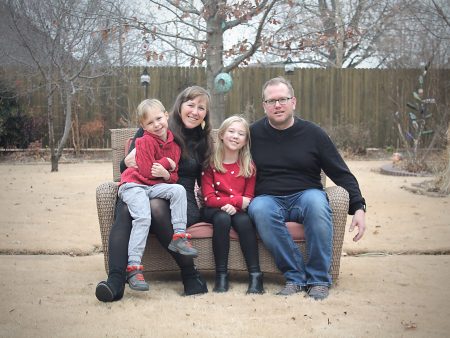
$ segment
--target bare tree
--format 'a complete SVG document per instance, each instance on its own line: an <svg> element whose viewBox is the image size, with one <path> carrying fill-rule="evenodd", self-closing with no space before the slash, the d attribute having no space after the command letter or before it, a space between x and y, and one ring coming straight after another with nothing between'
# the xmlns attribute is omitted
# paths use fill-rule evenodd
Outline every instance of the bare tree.
<svg viewBox="0 0 450 338"><path fill-rule="evenodd" d="M385 56L377 48L377 44L393 25L402 11L407 7L409 0L305 0L294 5L286 10L287 14L278 30L270 44L275 55L284 58L289 55L299 63L315 65L320 67L353 68L363 65L374 67L384 64Z"/></svg>
<svg viewBox="0 0 450 338"><path fill-rule="evenodd" d="M417 68L422 67L427 60L433 59L433 64L437 67L448 67L450 55L450 51L448 47L450 40L450 28L446 21L450 11L450 7L447 0L403 0L408 1L401 12L396 17L389 29L377 43L375 47L381 55L385 56L385 63L386 67Z"/></svg>
<svg viewBox="0 0 450 338"><path fill-rule="evenodd" d="M275 23L273 19L276 14L275 7L286 2L282 0L234 1L219 0L215 1L179 0L149 0L152 10L152 15L150 19L129 18L128 23L145 34L145 39L148 43L146 52L148 57L158 59L176 57L177 63L181 59L188 60L192 66L206 66L207 87L212 93L214 114L212 118L213 125L217 127L225 116L225 109L224 94L214 90L214 79L220 73L228 73L240 65L246 65L254 53L259 50L270 32L266 27ZM156 48L151 47L157 42L165 46L162 50L161 45L157 43ZM245 35L239 34L239 28L247 33Z"/></svg>
<svg viewBox="0 0 450 338"><path fill-rule="evenodd" d="M58 171L58 164L71 129L72 121L72 104L74 96L83 86L85 81L104 74L105 65L99 57L100 53L105 45L104 33L109 23L101 13L108 12L101 0L49 0L45 1L31 0L8 0L7 9L11 18L11 28L17 38L15 42L26 55L21 61L22 65L37 72L44 83L47 100L47 115L49 143L51 154L51 171ZM64 125L60 139L54 124L56 113L54 107L55 100L59 97L63 103Z"/></svg>

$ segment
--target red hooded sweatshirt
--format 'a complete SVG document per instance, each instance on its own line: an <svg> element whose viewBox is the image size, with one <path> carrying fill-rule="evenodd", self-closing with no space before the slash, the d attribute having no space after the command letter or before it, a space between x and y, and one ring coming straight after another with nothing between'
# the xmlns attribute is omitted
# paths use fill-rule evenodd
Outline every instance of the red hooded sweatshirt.
<svg viewBox="0 0 450 338"><path fill-rule="evenodd" d="M154 185L160 183L176 183L178 180L178 164L181 154L181 149L177 143L176 144L172 133L169 129L167 132L167 140L165 142L155 135L153 135L145 131L143 136L135 140L136 156L136 161L138 168L128 167L121 175L120 185L127 182L148 185ZM170 173L170 177L167 181L160 177L152 177L151 170L153 163L160 163ZM170 172L170 164L167 158L171 158L176 164L176 169Z"/></svg>

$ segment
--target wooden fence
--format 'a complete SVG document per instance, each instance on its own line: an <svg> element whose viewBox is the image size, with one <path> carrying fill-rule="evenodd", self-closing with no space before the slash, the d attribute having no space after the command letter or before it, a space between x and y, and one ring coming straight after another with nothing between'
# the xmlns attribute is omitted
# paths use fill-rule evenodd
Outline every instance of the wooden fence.
<svg viewBox="0 0 450 338"><path fill-rule="evenodd" d="M300 117L310 120L328 129L344 125L356 125L371 131L371 147L397 146L398 142L397 130L392 117L396 110L404 111L408 109L406 103L413 100L412 93L418 86L419 69L390 70L366 69L297 69L291 74L285 76L283 68L246 67L232 71L233 87L225 97L227 115L238 113L244 114L252 121L263 116L261 89L267 79L281 75L291 81L297 98L297 112ZM140 76L143 69L138 67L131 67L120 70L115 76L105 77L91 82L89 87L77 95L75 107L81 125L96 118L102 119L105 125L104 139L109 139L109 129L124 127L119 121L125 117L134 121L134 109L144 97L144 89L140 84ZM195 84L206 87L205 68L175 67L148 68L151 80L147 95L161 99L166 108L170 109L178 93L187 86ZM431 95L440 103L448 106L448 100L450 77L450 69L431 72L426 82L433 81L433 85L428 87L433 88L431 92L425 92L425 96ZM28 100L31 109L45 114L45 95L36 91L32 100ZM62 128L64 116L61 112L55 122Z"/></svg>

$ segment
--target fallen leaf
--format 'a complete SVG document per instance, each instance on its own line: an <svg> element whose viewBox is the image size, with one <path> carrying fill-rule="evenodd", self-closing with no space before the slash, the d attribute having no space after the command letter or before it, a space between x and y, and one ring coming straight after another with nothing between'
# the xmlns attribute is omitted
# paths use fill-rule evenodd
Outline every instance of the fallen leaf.
<svg viewBox="0 0 450 338"><path fill-rule="evenodd" d="M403 324L404 329L409 330L413 330L417 328L417 324L413 322L409 321L410 322L402 321L401 322L402 326Z"/></svg>

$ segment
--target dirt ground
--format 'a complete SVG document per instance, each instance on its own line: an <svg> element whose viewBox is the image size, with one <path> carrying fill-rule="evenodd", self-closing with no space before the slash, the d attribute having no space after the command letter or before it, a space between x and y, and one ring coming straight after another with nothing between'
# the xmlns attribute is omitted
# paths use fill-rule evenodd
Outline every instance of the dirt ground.
<svg viewBox="0 0 450 338"><path fill-rule="evenodd" d="M150 292L140 293L126 289L124 300L111 304L98 303L94 295L95 284L105 278L95 199L95 186L112 178L111 162L94 163L90 162L62 164L58 173L50 173L49 163L31 164L0 163L0 173L3 178L0 191L0 282L2 298L0 305L0 337L119 337L128 336L163 337L193 336L206 337L297 337L302 335L318 337L447 337L450 330L450 290L447 283L450 278L450 197L438 198L414 194L401 188L425 180L425 178L381 175L377 170L388 161L347 161L358 180L368 206L367 219L368 229L363 239L355 244L352 240L353 234L346 233L339 280L331 290L329 298L320 302L311 301L300 294L288 298L274 295L284 282L279 275L265 276L266 295L246 297L246 275L239 273L232 274L230 292L223 294L210 293L192 297L181 297L182 285L177 274L156 274L148 276L151 286ZM213 286L213 275L206 272L209 288Z"/></svg>

